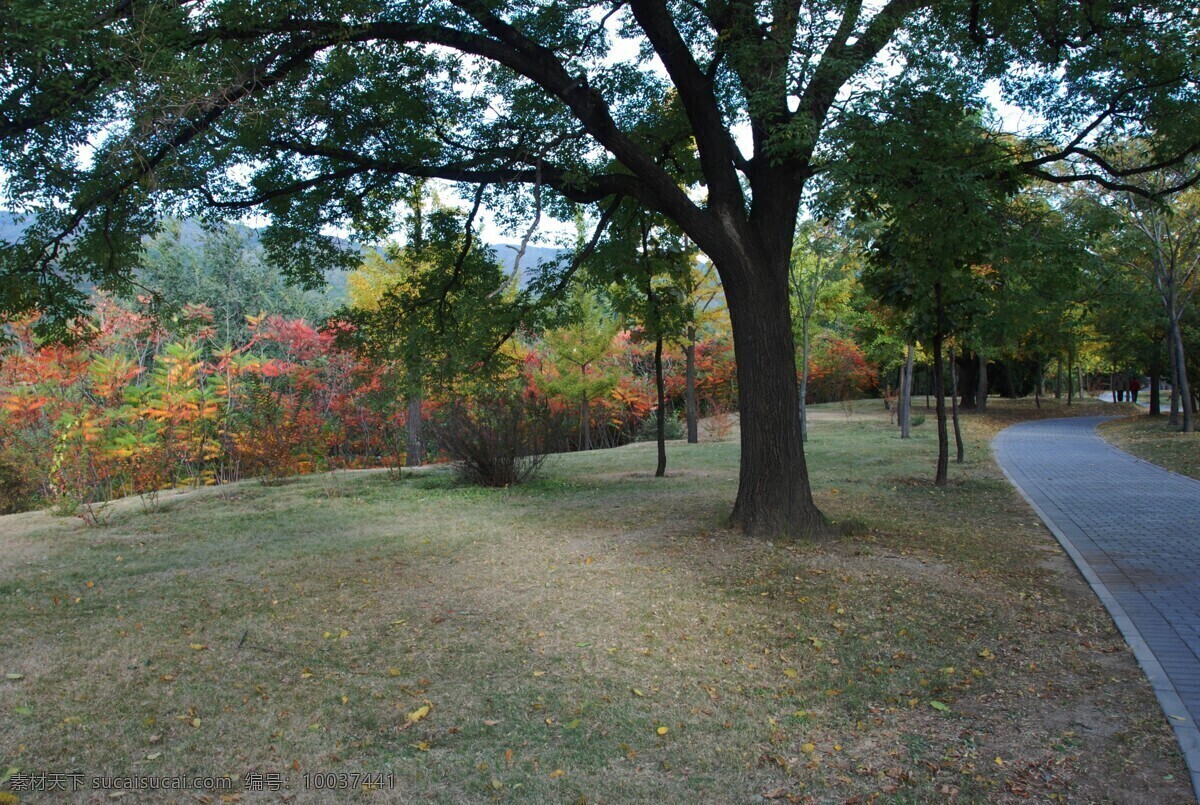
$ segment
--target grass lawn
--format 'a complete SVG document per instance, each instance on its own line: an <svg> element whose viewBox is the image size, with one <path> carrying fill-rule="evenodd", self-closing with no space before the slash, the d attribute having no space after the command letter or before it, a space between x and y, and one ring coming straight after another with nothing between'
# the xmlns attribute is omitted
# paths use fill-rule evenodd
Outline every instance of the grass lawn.
<svg viewBox="0 0 1200 805"><path fill-rule="evenodd" d="M1004 423L1033 414L1030 406L994 404L988 417L967 417L967 464L951 466L951 486L932 488L936 438L932 415L904 442L875 403L857 403L852 418L835 409L814 409L808 457L819 505L847 534L818 544L790 545L746 540L723 525L737 488L737 442L669 445L669 477L655 480L653 444L551 458L541 480L510 491L460 487L442 467L397 482L381 474L313 476L276 488L251 482L164 500L156 513L124 500L104 528L39 513L0 517L0 776L4 771L231 776L236 797L251 774L284 774L295 802L363 800L689 802L808 801L1050 800L1185 801L1192 797L1186 769L1156 700L1113 625L1057 546L993 465L987 441ZM331 793L304 774L391 773L383 787ZM123 801L166 801L160 794L130 794ZM277 801L281 794L243 793L243 800Z"/></svg>
<svg viewBox="0 0 1200 805"><path fill-rule="evenodd" d="M1143 414L1105 423L1100 428L1101 435L1112 444L1145 460L1180 474L1200 480L1200 432L1187 434L1169 426L1167 415L1153 417Z"/></svg>

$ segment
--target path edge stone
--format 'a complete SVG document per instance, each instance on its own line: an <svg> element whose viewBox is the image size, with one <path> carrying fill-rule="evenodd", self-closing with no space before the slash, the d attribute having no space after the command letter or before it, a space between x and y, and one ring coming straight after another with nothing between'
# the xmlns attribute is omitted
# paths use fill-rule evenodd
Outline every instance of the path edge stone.
<svg viewBox="0 0 1200 805"><path fill-rule="evenodd" d="M1172 728L1185 759L1196 798L1200 803L1200 731L1159 661L1131 619L1071 540L1017 481L999 459L995 446L1004 434L1023 423L1019 423L1003 430L994 437L990 445L993 459L1006 478L1051 532L1104 606L1133 653L1153 689L1168 723ZM1105 440L1106 444L1114 449L1121 450ZM1098 428L1094 426L1093 430L1100 439Z"/></svg>

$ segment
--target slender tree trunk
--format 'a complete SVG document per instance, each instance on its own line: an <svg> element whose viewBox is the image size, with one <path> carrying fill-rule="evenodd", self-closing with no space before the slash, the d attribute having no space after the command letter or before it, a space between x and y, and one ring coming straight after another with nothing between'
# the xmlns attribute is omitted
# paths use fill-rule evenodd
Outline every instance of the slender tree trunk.
<svg viewBox="0 0 1200 805"><path fill-rule="evenodd" d="M802 320L802 346L801 377L799 394L800 398L800 423L802 440L806 442L808 438L806 410L806 401L809 367L809 337L808 318L806 315Z"/></svg>
<svg viewBox="0 0 1200 805"><path fill-rule="evenodd" d="M899 423L901 430L901 439L910 439L911 423L911 405L915 351L914 345L910 343L906 347L906 360L902 371L899 410Z"/></svg>
<svg viewBox="0 0 1200 805"><path fill-rule="evenodd" d="M665 442L665 386L662 357L663 345L663 339L660 333L656 338L655 351L655 368L657 399L657 464L655 476L660 477L665 476L667 461Z"/></svg>
<svg viewBox="0 0 1200 805"><path fill-rule="evenodd" d="M1161 398L1160 389L1161 379L1160 372L1157 366L1150 372L1149 407L1149 416L1157 417L1161 415Z"/></svg>
<svg viewBox="0 0 1200 805"><path fill-rule="evenodd" d="M949 348L949 359L951 370L951 388L952 416L956 447L956 463L962 464L964 460L964 446L960 427L958 397L958 376L957 365L954 346Z"/></svg>
<svg viewBox="0 0 1200 805"><path fill-rule="evenodd" d="M585 393L581 400L580 415L580 451L590 451L592 446L590 423L590 402Z"/></svg>
<svg viewBox="0 0 1200 805"><path fill-rule="evenodd" d="M1172 322L1173 337L1177 363L1178 391L1182 412L1182 431L1186 433L1194 432L1195 428L1194 417L1194 407L1187 375L1186 357L1179 318L1176 316Z"/></svg>
<svg viewBox="0 0 1200 805"><path fill-rule="evenodd" d="M1035 407L1040 410L1040 399L1042 391L1043 380L1044 380L1042 364L1039 358L1038 363L1037 377L1035 383Z"/></svg>
<svg viewBox="0 0 1200 805"><path fill-rule="evenodd" d="M1061 354L1056 359L1056 371L1054 396L1056 400L1061 400L1062 396L1063 370Z"/></svg>
<svg viewBox="0 0 1200 805"><path fill-rule="evenodd" d="M424 455L422 419L422 396L419 392L411 395L407 401L406 424L407 436L406 459L406 465L410 467L422 466Z"/></svg>
<svg viewBox="0 0 1200 805"><path fill-rule="evenodd" d="M1178 356L1175 346L1175 332L1176 322L1173 316L1169 315L1168 326L1168 351L1171 376L1171 392L1169 422L1170 427L1179 427L1180 423L1179 371Z"/></svg>
<svg viewBox="0 0 1200 805"><path fill-rule="evenodd" d="M940 282L935 284L936 321L933 342L933 363L932 382L935 401L938 432L938 455L935 486L945 486L948 482L948 437L943 374L944 370L942 353L944 336L943 323L944 313L942 299L942 287Z"/></svg>
<svg viewBox="0 0 1200 805"><path fill-rule="evenodd" d="M1072 352L1067 352L1067 406L1069 409L1071 403L1075 401L1075 353L1073 349ZM1078 390L1085 390L1081 383Z"/></svg>
<svg viewBox="0 0 1200 805"><path fill-rule="evenodd" d="M752 536L809 538L825 532L824 518L813 501L801 438L795 344L792 335L788 273L790 237L780 240L773 256L767 259L748 258L738 267L742 270L722 273L733 333L740 399L741 456L738 494L731 518L733 524Z"/></svg>
<svg viewBox="0 0 1200 805"><path fill-rule="evenodd" d="M976 405L976 412L983 413L986 409L988 389L987 368L987 359L981 351L977 353L979 365L979 371L977 380Z"/></svg>
<svg viewBox="0 0 1200 805"><path fill-rule="evenodd" d="M685 373L685 412L687 423L687 444L698 444L698 405L696 393L696 364L695 360L697 332L695 324L689 324L687 333L688 341L685 351L686 364Z"/></svg>

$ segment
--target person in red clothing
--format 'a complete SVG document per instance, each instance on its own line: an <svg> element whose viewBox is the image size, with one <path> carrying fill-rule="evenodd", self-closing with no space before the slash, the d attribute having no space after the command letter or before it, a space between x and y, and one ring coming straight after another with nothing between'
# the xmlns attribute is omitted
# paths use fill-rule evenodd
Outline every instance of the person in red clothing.
<svg viewBox="0 0 1200 805"><path fill-rule="evenodd" d="M1138 392L1140 391L1141 387L1140 381L1135 377L1129 381L1128 388L1130 399L1133 403L1137 403Z"/></svg>

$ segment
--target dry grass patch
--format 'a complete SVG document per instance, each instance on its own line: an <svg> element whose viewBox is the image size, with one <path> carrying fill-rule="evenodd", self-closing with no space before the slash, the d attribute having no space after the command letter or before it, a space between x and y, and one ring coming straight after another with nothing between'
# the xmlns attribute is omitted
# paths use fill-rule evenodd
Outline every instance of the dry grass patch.
<svg viewBox="0 0 1200 805"><path fill-rule="evenodd" d="M1112 624L989 459L990 420L968 420L971 452L948 489L932 489L934 429L922 426L907 443L863 404L850 419L814 422L809 452L817 499L846 536L807 546L741 539L723 526L736 489L738 448L733 442L670 446L671 476L643 478L655 455L653 444L553 458L538 482L515 490L466 489L441 470L395 482L379 474L313 479L271 489L252 484L169 502L158 512L118 510L107 528L87 530L63 520L0 521L0 557L13 545L46 546L10 568L0 587L0 671L24 675L0 686L0 765L30 770L238 776L254 771L288 774L297 801L329 801L330 792L304 788L304 772L393 773L394 787L341 793L338 799L590 801L936 800L1106 799L1175 802L1190 797L1186 772L1157 704Z"/></svg>
<svg viewBox="0 0 1200 805"><path fill-rule="evenodd" d="M1184 433L1170 426L1167 416L1153 417L1143 414L1102 424L1100 432L1103 437L1115 446L1157 465L1183 475L1200 480L1200 433Z"/></svg>

